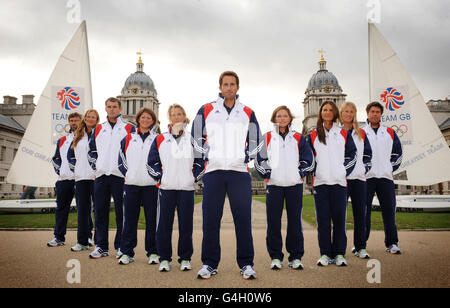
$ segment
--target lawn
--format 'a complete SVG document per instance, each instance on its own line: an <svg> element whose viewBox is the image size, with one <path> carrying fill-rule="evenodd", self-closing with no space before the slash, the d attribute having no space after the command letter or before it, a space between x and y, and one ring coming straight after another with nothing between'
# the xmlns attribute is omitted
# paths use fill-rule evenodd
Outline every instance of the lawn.
<svg viewBox="0 0 450 308"><path fill-rule="evenodd" d="M450 213L409 213L397 212L396 216L397 228L399 229L431 229L450 228ZM303 217L304 221L312 225L316 226L315 209L313 197L314 196L308 195L303 197ZM380 211L372 211L372 230L383 230L383 225L381 213ZM351 204L348 204L347 211L347 229L353 229L353 216ZM254 199L264 203L266 202L265 196L254 196Z"/></svg>
<svg viewBox="0 0 450 308"><path fill-rule="evenodd" d="M0 228L54 228L55 222L55 214L54 213L50 214L0 214ZM69 215L67 227L70 228L77 228L77 213L70 213ZM139 221L138 226L139 229L145 229L145 220L143 208L141 208ZM114 209L112 209L110 216L110 228L116 228L115 215ZM202 196L195 196L195 204L201 203Z"/></svg>
<svg viewBox="0 0 450 308"><path fill-rule="evenodd" d="M397 213L396 218L398 229L431 229L450 228L450 213ZM0 214L0 228L54 228L55 216L54 214ZM316 226L315 211L313 197L309 195L304 197L303 204L303 219L310 224ZM383 223L380 211L372 211L372 230L383 230ZM347 211L347 229L353 229L353 217L351 205L349 203ZM76 213L69 213L68 228L77 228L77 217ZM138 228L145 229L145 219L143 210L141 210ZM114 209L110 216L110 228L116 228ZM253 199L265 203L265 196L254 196ZM203 196L195 196L195 203L199 206Z"/></svg>

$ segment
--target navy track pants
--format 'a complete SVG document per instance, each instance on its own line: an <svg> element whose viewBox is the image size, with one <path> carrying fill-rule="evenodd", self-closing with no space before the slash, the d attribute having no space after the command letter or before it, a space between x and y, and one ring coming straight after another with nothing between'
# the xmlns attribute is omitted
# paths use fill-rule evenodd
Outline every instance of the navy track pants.
<svg viewBox="0 0 450 308"><path fill-rule="evenodd" d="M304 254L304 240L301 221L302 211L303 184L287 187L283 187L271 185L267 186L266 201L267 230L266 243L269 254L272 260L277 259L283 261L284 255L282 251L283 244L281 230L281 220L285 203L286 201L287 225L286 248L289 254L289 261L302 258Z"/></svg>
<svg viewBox="0 0 450 308"><path fill-rule="evenodd" d="M152 254L157 254L156 239L157 210L158 190L157 186L146 186L124 185L124 226L122 236L121 246L120 248L122 253L132 257L135 256L134 249L137 245L137 231L141 205L143 206L146 223L145 242L145 248L148 257Z"/></svg>
<svg viewBox="0 0 450 308"><path fill-rule="evenodd" d="M75 192L74 186L76 181L72 180L65 180L63 181L57 181L55 185L56 191L56 201L57 205L55 213L55 222L54 235L57 240L65 242L65 234L66 236L68 218L70 210L70 206L74 196Z"/></svg>
<svg viewBox="0 0 450 308"><path fill-rule="evenodd" d="M75 190L77 209L77 220L78 224L77 231L77 242L82 245L87 246L88 244L88 239L92 239L93 222L92 218L93 204L94 180L84 180L75 182Z"/></svg>
<svg viewBox="0 0 450 308"><path fill-rule="evenodd" d="M115 209L117 229L114 242L114 247L116 250L120 248L121 236L123 228L123 191L124 179L113 175L107 176L105 175L95 179L94 184L94 197L95 219L95 244L102 249L108 251L109 247L108 234L111 199L111 195L113 197Z"/></svg>
<svg viewBox="0 0 450 308"><path fill-rule="evenodd" d="M348 188L348 195L351 199L354 221L354 246L358 252L360 249L366 249L366 216L367 188L367 184L365 181L357 180L347 180Z"/></svg>
<svg viewBox="0 0 450 308"><path fill-rule="evenodd" d="M172 190L163 190L159 189L158 210L158 220L156 237L157 249L160 257L160 261L172 261L172 235L175 211L176 209L178 216L179 233L178 248L179 263L184 260L190 261L193 253L193 238L192 240L193 228L194 198L194 191Z"/></svg>
<svg viewBox="0 0 450 308"><path fill-rule="evenodd" d="M338 255L345 255L347 243L346 228L347 191L347 188L339 185L321 185L314 187L314 197L318 230L318 236L320 251L320 255L326 255L331 258L334 258ZM333 233L331 229L331 221L333 224Z"/></svg>
<svg viewBox="0 0 450 308"><path fill-rule="evenodd" d="M202 261L205 266L206 265L217 268L219 264L221 255L220 238L220 228L226 194L228 194L230 205L235 227L237 246L237 261L239 268L249 265L254 266L254 250L252 232L252 206L251 183L251 177L249 173L232 171L226 171L221 170L207 173L203 178L204 185L202 206L203 222Z"/></svg>
<svg viewBox="0 0 450 308"><path fill-rule="evenodd" d="M367 202L366 225L366 242L369 238L371 229L371 213L373 198L376 193L381 208L385 235L385 246L388 247L393 244L398 245L398 235L395 216L396 214L396 209L395 186L393 181L385 178L372 178L367 180Z"/></svg>

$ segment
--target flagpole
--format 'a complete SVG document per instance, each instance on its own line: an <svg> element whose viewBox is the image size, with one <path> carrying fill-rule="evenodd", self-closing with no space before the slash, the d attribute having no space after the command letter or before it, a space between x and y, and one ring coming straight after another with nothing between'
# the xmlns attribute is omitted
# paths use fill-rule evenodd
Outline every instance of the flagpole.
<svg viewBox="0 0 450 308"><path fill-rule="evenodd" d="M372 102L372 96L371 98L372 93L371 84L371 56L370 31L370 20L368 23L368 63L369 69L368 67L369 77L369 103Z"/></svg>

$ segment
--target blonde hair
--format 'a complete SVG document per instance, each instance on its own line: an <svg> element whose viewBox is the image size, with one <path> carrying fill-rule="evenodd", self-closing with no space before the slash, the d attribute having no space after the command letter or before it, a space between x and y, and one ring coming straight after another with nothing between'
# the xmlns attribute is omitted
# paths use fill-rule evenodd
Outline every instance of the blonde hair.
<svg viewBox="0 0 450 308"><path fill-rule="evenodd" d="M178 108L180 109L185 117L184 123L187 124L189 124L190 120L187 118L186 113L184 109L181 105L177 104L173 104L169 106L168 111L168 117L170 121L170 116L173 109ZM174 123L170 123L171 125Z"/></svg>
<svg viewBox="0 0 450 308"><path fill-rule="evenodd" d="M79 126L76 130L74 134L74 136L72 148L76 148L77 145L79 141L83 138L87 127L86 122L86 118L89 113L93 112L96 114L97 118L96 125L99 123L100 117L98 112L94 109L90 109L88 110L87 110Z"/></svg>
<svg viewBox="0 0 450 308"><path fill-rule="evenodd" d="M340 109L340 120L339 120L341 124L344 124L342 120L342 115L344 110L348 107L352 108L352 109L354 113L353 122L352 120L354 130L359 140L362 140L362 138L358 122L357 121L357 108L355 104L351 102L344 102Z"/></svg>

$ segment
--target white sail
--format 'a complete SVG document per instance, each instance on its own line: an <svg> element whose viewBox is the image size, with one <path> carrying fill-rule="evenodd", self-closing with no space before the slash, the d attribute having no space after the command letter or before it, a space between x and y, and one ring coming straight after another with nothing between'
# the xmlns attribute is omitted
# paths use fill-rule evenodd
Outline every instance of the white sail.
<svg viewBox="0 0 450 308"><path fill-rule="evenodd" d="M396 173L396 184L424 186L432 185L450 180L450 150L443 136L433 118L421 94L413 81L403 66L399 58L374 24L369 23L369 63L370 97L371 101L378 101L386 107L382 119L383 124L394 129L397 133L402 143L403 149L403 160L400 168Z"/></svg>
<svg viewBox="0 0 450 308"><path fill-rule="evenodd" d="M88 46L86 27L87 22L83 21L60 57L50 78L40 97L10 169L7 178L7 183L40 187L54 187L57 177L52 166L51 160L54 154L56 146L56 141L70 131L67 118L70 113L77 112L83 115L86 110L92 108L92 95L90 69Z"/></svg>

